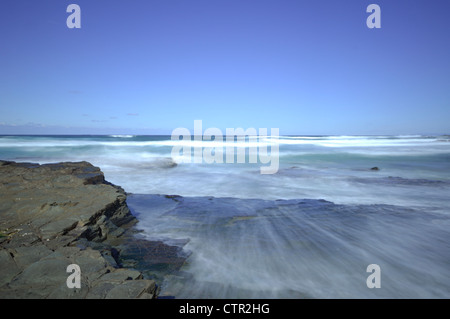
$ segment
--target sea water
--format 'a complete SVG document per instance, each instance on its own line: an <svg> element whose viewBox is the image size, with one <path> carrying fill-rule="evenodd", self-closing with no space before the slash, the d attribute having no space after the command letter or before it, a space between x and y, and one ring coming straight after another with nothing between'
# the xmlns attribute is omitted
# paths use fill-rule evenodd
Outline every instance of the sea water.
<svg viewBox="0 0 450 319"><path fill-rule="evenodd" d="M0 159L42 163L68 161L87 161L101 168L108 181L121 186L129 193L128 204L139 220L138 226L145 238L163 240L168 244L181 245L189 257L179 273L167 274L161 285L161 294L190 298L450 298L450 136L282 136L277 139L259 138L258 143L279 144L279 168L277 174L267 175L260 174L260 164L238 163L181 163L172 158L172 146L195 141L172 141L170 136L109 135L105 136L0 136ZM368 288L366 280L370 274L366 270L369 264L380 265L381 288ZM219 147L215 141L208 141L202 146Z"/></svg>

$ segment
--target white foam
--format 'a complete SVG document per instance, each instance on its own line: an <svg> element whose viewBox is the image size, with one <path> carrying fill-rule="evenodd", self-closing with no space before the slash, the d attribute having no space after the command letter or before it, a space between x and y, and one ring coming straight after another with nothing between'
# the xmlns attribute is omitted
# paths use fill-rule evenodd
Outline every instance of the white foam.
<svg viewBox="0 0 450 319"><path fill-rule="evenodd" d="M4 147L9 160L44 163L60 161L87 161L101 168L110 182L120 185L132 193L158 193L177 194L185 196L204 196L275 199L280 198L323 198L338 203L372 203L425 204L430 206L437 203L441 206L444 192L434 187L435 195L429 194L427 188L354 183L354 178L373 178L395 176L406 178L417 178L450 180L449 164L442 159L439 154L450 154L450 144L446 142L438 142L433 138L422 138L411 137L406 139L398 137L381 138L357 137L308 137L250 138L246 141L202 141L190 140L172 141L169 136L165 139L148 137L148 140L133 141L126 138L121 141L109 141L110 138L95 137L91 138L54 138L50 137L40 138L30 137L0 138L0 154ZM190 154L180 154L181 158L172 158L171 150L173 146L203 147L233 147L248 148L248 154L259 146L274 145L278 143L280 147L280 168L277 174L270 176L261 176L259 169L260 164L228 164L184 163L179 159L186 159ZM369 170L376 165L382 169L375 173ZM428 155L431 159L423 158L413 159L417 155ZM420 192L431 195L424 199ZM405 156L411 157L404 163Z"/></svg>
<svg viewBox="0 0 450 319"><path fill-rule="evenodd" d="M134 135L109 135L110 137L119 138L132 138L136 136Z"/></svg>

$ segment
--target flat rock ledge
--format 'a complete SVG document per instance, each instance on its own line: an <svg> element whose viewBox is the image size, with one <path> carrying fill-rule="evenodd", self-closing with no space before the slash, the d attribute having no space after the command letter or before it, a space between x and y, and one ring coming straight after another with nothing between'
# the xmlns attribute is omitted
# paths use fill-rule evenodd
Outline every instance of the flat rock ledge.
<svg viewBox="0 0 450 319"><path fill-rule="evenodd" d="M157 286L154 280L145 279L139 270L122 268L118 259L118 251L113 246L120 243L124 235L137 221L130 211L126 203L126 194L123 189L106 181L100 169L87 162L70 162L51 164L18 163L7 161L0 161L0 298L28 298L39 299L44 298L57 299L84 298L102 299L155 298L157 294ZM81 288L69 288L68 282L76 282L73 278L74 273L66 268L72 264L78 265L81 273L80 280Z"/></svg>

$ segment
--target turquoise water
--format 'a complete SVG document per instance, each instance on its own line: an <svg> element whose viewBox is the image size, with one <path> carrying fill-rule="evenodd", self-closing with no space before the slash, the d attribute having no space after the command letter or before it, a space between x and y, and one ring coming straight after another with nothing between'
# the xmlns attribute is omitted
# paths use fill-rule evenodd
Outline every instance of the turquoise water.
<svg viewBox="0 0 450 319"><path fill-rule="evenodd" d="M129 193L150 194L175 194L185 196L206 196L272 199L322 198L340 204L366 203L429 207L440 206L448 208L448 194L439 187L425 187L422 179L447 183L450 179L450 136L325 136L281 137L275 140L268 138L258 140L263 145L272 145L276 142L279 147L279 167L277 173L272 175L260 175L260 167L268 165L260 163L249 163L247 154L246 163L193 163L181 163L171 156L172 147L178 145L199 145L189 141L172 141L170 136L109 135L105 136L0 136L0 159L44 163L51 162L87 160L102 169L108 181L123 186ZM204 142L202 146L219 147L218 142ZM379 171L371 171L371 167L378 167Z"/></svg>
<svg viewBox="0 0 450 319"><path fill-rule="evenodd" d="M128 204L140 221L138 225L143 231L143 236L152 239L162 239L168 243L186 243L182 248L191 255L180 273L168 275L162 284L162 294L189 298L250 298L254 297L285 298L443 298L450 298L450 136L289 136L274 138L251 139L231 145L250 152L249 145L278 146L279 166L276 174L265 175L260 173L261 163L249 163L249 152L244 163L181 162L188 157L173 157L173 147L180 146L223 148L219 141L200 142L191 140L172 141L170 136L111 136L0 136L0 159L41 163L85 160L101 168L107 180L122 187L129 193ZM369 289L366 285L366 266L373 263L381 266L382 285L380 289ZM176 201L156 194L182 195Z"/></svg>

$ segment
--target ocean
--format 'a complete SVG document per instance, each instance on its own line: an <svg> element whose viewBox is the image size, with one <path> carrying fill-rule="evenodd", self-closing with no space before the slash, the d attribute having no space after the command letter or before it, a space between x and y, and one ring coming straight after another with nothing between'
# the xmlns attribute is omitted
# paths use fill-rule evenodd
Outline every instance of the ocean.
<svg viewBox="0 0 450 319"><path fill-rule="evenodd" d="M244 141L235 140L226 145L246 151L245 162L218 163L173 156L174 147L214 148L215 152L225 149L220 141L171 140L171 136L142 136L128 135L78 136L0 136L0 159L21 162L45 163L71 161L87 161L101 168L107 181L122 186L128 194L128 205L139 221L140 236L178 246L188 258L185 264L178 272L165 274L161 283L161 294L181 298L450 298L450 136L291 136L248 138ZM252 152L259 152L262 146L271 148L279 163L275 174L261 174L261 167L269 164L251 162ZM368 265L379 265L378 277L374 279ZM369 282L378 282L379 288L370 288Z"/></svg>

